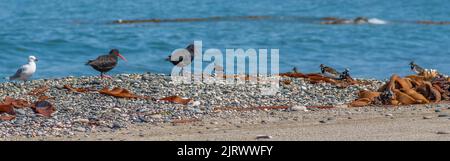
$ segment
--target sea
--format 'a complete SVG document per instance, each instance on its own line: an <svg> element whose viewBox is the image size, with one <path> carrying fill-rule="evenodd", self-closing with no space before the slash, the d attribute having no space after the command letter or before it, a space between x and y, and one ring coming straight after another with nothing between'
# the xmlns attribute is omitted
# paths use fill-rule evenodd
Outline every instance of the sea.
<svg viewBox="0 0 450 161"><path fill-rule="evenodd" d="M112 75L124 73L162 73L169 74L174 66L164 59L176 49L182 48L195 41L202 41L203 49L219 49L225 53L225 49L279 49L279 72L288 72L294 67L305 73L315 73L320 71L319 64L325 64L341 71L348 67L352 76L358 78L388 79L392 74L406 75L413 74L409 67L409 62L414 61L425 68L435 69L445 74L450 74L450 25L418 24L417 21L450 21L450 4L448 0L230 0L38 0L0 0L0 81L5 81L3 78L14 74L19 67L27 62L27 57L32 54L38 58L37 71L32 79L46 79L73 76L87 76L98 75L98 72L84 64L89 60L106 53L116 47L129 62L120 61L117 67L108 73ZM323 25L323 17L334 17L346 19L353 19L360 16L367 17L372 23L367 24ZM160 20L143 23L118 24L113 22L128 20L150 20Z"/></svg>

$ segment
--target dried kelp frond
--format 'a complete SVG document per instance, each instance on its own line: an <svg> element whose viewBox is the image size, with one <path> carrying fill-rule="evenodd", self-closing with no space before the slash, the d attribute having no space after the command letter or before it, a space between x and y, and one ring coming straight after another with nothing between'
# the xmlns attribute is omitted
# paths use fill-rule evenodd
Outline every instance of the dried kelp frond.
<svg viewBox="0 0 450 161"><path fill-rule="evenodd" d="M444 99L447 100L449 99L449 91L450 83L447 79L441 78L437 72L427 74L408 76L404 78L401 78L397 75L393 75L389 81L377 91L380 95L366 91L360 93L359 98L351 103L351 106L355 107L368 106L366 105L376 104L380 103L384 105L400 105L423 104L427 104L431 102L437 103ZM432 82L429 81L431 78Z"/></svg>
<svg viewBox="0 0 450 161"><path fill-rule="evenodd" d="M72 92L81 93L85 93L93 90L86 88L75 88L70 85L66 85L68 84L64 85L64 88Z"/></svg>
<svg viewBox="0 0 450 161"><path fill-rule="evenodd" d="M109 95L115 97L121 98L134 99L135 99L141 98L146 99L150 97L142 96L138 96L134 94L128 90L123 88L116 87L111 90L110 90L106 87L99 91L97 91L101 94Z"/></svg>
<svg viewBox="0 0 450 161"><path fill-rule="evenodd" d="M35 112L40 114L46 117L51 117L51 116L56 110L56 109L53 105L53 104L45 100L41 101L36 101L32 107Z"/></svg>
<svg viewBox="0 0 450 161"><path fill-rule="evenodd" d="M43 94L49 90L49 87L47 86L42 86L40 87L35 89L30 92L29 95L38 96Z"/></svg>
<svg viewBox="0 0 450 161"><path fill-rule="evenodd" d="M185 99L178 96L169 96L171 97L166 97L158 100L161 101L167 102L181 104L186 105L193 99Z"/></svg>
<svg viewBox="0 0 450 161"><path fill-rule="evenodd" d="M298 78L304 78L310 81L310 83L314 84L319 83L329 83L334 85L339 88L345 88L351 85L359 84L357 83L359 82L355 80L349 76L344 77L346 78L340 79L334 79L327 77L324 76L320 74L313 73L309 74L295 73L282 73L278 75L283 77Z"/></svg>

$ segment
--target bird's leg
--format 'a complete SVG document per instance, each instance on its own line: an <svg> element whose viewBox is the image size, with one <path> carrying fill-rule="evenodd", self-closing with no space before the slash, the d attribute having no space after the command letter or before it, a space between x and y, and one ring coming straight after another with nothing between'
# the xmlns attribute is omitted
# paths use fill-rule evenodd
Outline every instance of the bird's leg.
<svg viewBox="0 0 450 161"><path fill-rule="evenodd" d="M184 67L182 67L180 71L181 72L181 76L184 76Z"/></svg>
<svg viewBox="0 0 450 161"><path fill-rule="evenodd" d="M112 79L112 77L103 73L102 72L100 76L102 79L105 78Z"/></svg>

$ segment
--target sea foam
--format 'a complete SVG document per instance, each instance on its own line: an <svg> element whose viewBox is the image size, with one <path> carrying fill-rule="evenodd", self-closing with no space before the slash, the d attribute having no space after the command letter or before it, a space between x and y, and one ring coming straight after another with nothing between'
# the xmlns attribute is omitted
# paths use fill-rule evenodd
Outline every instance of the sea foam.
<svg viewBox="0 0 450 161"><path fill-rule="evenodd" d="M388 22L387 21L375 18L372 18L367 21L371 24L378 24L382 25L383 24L387 24Z"/></svg>

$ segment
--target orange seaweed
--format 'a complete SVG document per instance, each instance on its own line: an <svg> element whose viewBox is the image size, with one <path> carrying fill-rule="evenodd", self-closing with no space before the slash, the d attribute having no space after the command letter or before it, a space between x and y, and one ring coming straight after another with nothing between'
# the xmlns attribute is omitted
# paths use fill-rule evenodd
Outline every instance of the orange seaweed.
<svg viewBox="0 0 450 161"><path fill-rule="evenodd" d="M49 89L49 87L47 86L42 86L40 87L35 89L30 92L29 95L33 95L36 96L41 95L48 91Z"/></svg>
<svg viewBox="0 0 450 161"><path fill-rule="evenodd" d="M166 97L158 100L163 101L174 103L187 105L192 99L184 99L178 96L169 96L171 97Z"/></svg>
<svg viewBox="0 0 450 161"><path fill-rule="evenodd" d="M134 94L128 90L123 88L116 87L111 90L110 90L106 87L99 91L97 91L101 94L109 95L114 97L123 98L132 99L143 98L147 98L149 97L142 96L138 96Z"/></svg>
<svg viewBox="0 0 450 161"><path fill-rule="evenodd" d="M68 84L64 85L64 88L72 92L81 93L85 93L90 91L90 89L84 88L74 88L70 85L66 85Z"/></svg>
<svg viewBox="0 0 450 161"><path fill-rule="evenodd" d="M12 115L3 115L1 116L0 117L0 121L10 121L16 118L16 116Z"/></svg>
<svg viewBox="0 0 450 161"><path fill-rule="evenodd" d="M35 112L40 114L46 117L51 117L51 116L56 110L54 106L50 102L43 100L45 101L39 101L35 102L35 103L32 108Z"/></svg>

